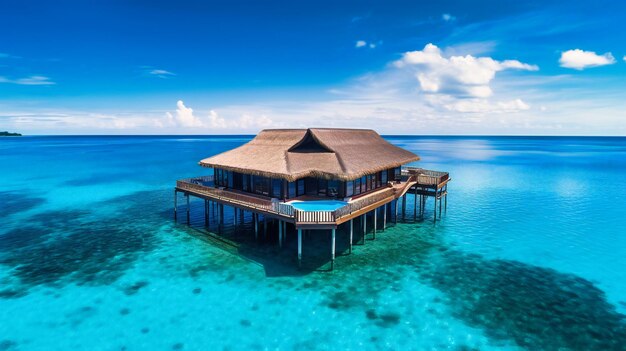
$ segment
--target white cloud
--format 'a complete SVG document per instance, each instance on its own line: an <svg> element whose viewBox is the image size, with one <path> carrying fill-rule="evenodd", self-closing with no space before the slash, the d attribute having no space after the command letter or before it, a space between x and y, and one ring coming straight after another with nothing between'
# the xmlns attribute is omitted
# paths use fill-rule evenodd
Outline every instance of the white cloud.
<svg viewBox="0 0 626 351"><path fill-rule="evenodd" d="M624 61L626 61L626 54L623 58Z"/></svg>
<svg viewBox="0 0 626 351"><path fill-rule="evenodd" d="M166 70L160 69L152 69L148 71L148 74L161 78L167 78L175 75L174 73Z"/></svg>
<svg viewBox="0 0 626 351"><path fill-rule="evenodd" d="M214 128L220 129L224 129L228 128L228 126L225 119L219 116L216 111L212 110L211 110L209 114L209 122L211 127Z"/></svg>
<svg viewBox="0 0 626 351"><path fill-rule="evenodd" d="M183 101L179 100L177 103L177 109L174 116L170 112L165 113L169 121L173 124L183 127L202 127L205 125L203 121L193 115L193 109L189 108L185 106Z"/></svg>
<svg viewBox="0 0 626 351"><path fill-rule="evenodd" d="M356 48L360 48L365 47L372 49L376 48L378 45L382 44L382 41L378 41L377 43L373 42L369 42L369 43L363 40L358 40L355 45Z"/></svg>
<svg viewBox="0 0 626 351"><path fill-rule="evenodd" d="M536 65L531 65L515 60L498 61L488 57L475 57L471 55L443 57L441 50L435 45L429 44L422 50L406 52L401 59L395 62L395 66L402 69L409 69L418 81L421 91L428 93L437 93L460 97L485 98L492 95L492 90L489 84L494 79L497 72L510 69L533 71L539 70Z"/></svg>
<svg viewBox="0 0 626 351"><path fill-rule="evenodd" d="M610 52L600 55L597 54L591 51L585 51L577 49L562 52L559 62L561 67L570 68L580 70L587 68L615 64L615 59Z"/></svg>
<svg viewBox="0 0 626 351"><path fill-rule="evenodd" d="M165 123L159 121L158 124L163 127L168 126L175 126L185 128L199 128L199 130L209 133L213 130L229 131L237 133L244 131L257 131L261 128L265 128L273 125L273 121L265 115L255 116L249 112L233 111L228 111L228 118L222 116L214 110L210 110L207 116L196 116L192 108L186 106L182 100L177 101L177 109L175 114L166 111L166 119Z"/></svg>
<svg viewBox="0 0 626 351"><path fill-rule="evenodd" d="M447 110L456 112L467 113L511 113L528 110L530 106L520 99L518 99L507 101L490 102L485 99L461 99L463 100L458 100L444 106Z"/></svg>
<svg viewBox="0 0 626 351"><path fill-rule="evenodd" d="M21 85L53 85L57 84L48 77L38 75L34 75L28 77L16 79L11 79L1 76L0 77L0 83L9 83Z"/></svg>
<svg viewBox="0 0 626 351"><path fill-rule="evenodd" d="M447 22L451 22L456 20L456 17L448 13L444 13L443 15L442 13L442 19Z"/></svg>

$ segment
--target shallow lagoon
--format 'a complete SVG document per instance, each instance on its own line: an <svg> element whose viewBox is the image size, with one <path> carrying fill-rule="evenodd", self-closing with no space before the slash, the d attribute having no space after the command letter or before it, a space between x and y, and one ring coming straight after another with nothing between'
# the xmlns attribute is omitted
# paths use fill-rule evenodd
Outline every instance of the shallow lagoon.
<svg viewBox="0 0 626 351"><path fill-rule="evenodd" d="M307 269L296 271L294 240L280 252L273 243L252 243L250 224L234 226L230 220L220 238L203 230L202 202L192 202L192 226L172 222L173 187L175 179L203 175L197 160L245 143L250 137L24 137L17 139L0 139L1 187L0 217L0 350L56 350L79 349L105 350L238 349L400 349L505 350L526 349L623 350L626 344L626 215L626 138L390 137L390 141L421 155L420 167L449 171L452 177L447 214L435 225L429 219L433 211L427 206L426 221L412 222L412 201L408 201L408 221L389 228L347 255L341 231L337 235L339 255L333 273L324 270L327 257L315 248L326 248L329 239L323 231L310 236L304 253Z"/></svg>

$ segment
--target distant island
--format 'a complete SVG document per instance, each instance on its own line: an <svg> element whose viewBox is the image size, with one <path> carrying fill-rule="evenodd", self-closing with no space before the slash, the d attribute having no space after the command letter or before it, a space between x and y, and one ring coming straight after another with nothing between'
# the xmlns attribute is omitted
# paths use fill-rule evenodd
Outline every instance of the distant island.
<svg viewBox="0 0 626 351"><path fill-rule="evenodd" d="M5 136L22 136L22 134L18 133L13 133L6 131L1 131L0 133L0 137Z"/></svg>

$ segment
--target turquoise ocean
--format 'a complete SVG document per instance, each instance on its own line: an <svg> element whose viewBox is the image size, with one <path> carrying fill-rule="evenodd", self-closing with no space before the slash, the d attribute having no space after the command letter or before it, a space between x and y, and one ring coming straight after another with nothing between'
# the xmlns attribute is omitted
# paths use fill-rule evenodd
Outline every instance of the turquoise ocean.
<svg viewBox="0 0 626 351"><path fill-rule="evenodd" d="M43 136L0 139L0 350L574 350L626 350L626 138L558 137L462 137L388 136L389 141L422 156L416 166L450 172L448 209L440 221L432 223L432 199L428 202L424 220L413 218L413 203L409 197L406 219L347 251L345 232L337 232L338 254L333 272L327 270L329 234L314 231L306 237L304 249L305 269L297 270L293 233L281 250L271 237L255 243L249 216L242 225L228 218L220 235L212 216L208 231L203 224L204 202L191 201L191 224L172 220L175 179L211 174L196 162L247 142L252 136L205 137L167 136ZM186 206L181 195L178 208L183 214Z"/></svg>

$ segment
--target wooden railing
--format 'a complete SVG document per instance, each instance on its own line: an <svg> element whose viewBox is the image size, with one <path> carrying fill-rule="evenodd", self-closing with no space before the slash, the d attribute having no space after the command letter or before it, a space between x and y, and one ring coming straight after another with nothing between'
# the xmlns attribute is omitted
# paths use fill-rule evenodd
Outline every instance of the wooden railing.
<svg viewBox="0 0 626 351"><path fill-rule="evenodd" d="M380 192L355 200L340 208L334 211L334 217L337 219L350 214L368 206L383 200L393 197L395 192L393 188L388 188Z"/></svg>
<svg viewBox="0 0 626 351"><path fill-rule="evenodd" d="M182 190L188 190L217 199L239 204L245 206L259 209L267 211L278 212L274 210L275 207L271 200L266 200L255 197L237 193L234 192L213 187L205 186L190 182L192 180L186 179L188 180L181 180L177 181L177 187Z"/></svg>
<svg viewBox="0 0 626 351"><path fill-rule="evenodd" d="M407 167L402 170L404 175L415 175L418 186L436 186L440 184L449 179L449 173L445 172L429 170L413 167Z"/></svg>
<svg viewBox="0 0 626 351"><path fill-rule="evenodd" d="M295 219L296 223L335 223L335 215L334 211L307 211L295 210Z"/></svg>
<svg viewBox="0 0 626 351"><path fill-rule="evenodd" d="M370 195L357 199L334 211L308 211L296 210L292 205L276 201L267 200L253 196L243 194L210 186L202 185L203 182L209 182L213 181L213 176L199 177L177 181L177 189L189 191L216 199L250 208L259 209L268 212L274 213L288 217L294 218L296 222L313 223L334 223L338 219L376 203L394 197L395 189L390 187Z"/></svg>
<svg viewBox="0 0 626 351"><path fill-rule="evenodd" d="M292 205L278 202L274 202L274 206L275 212L276 212L283 215L291 217L294 217L295 210L293 206Z"/></svg>

